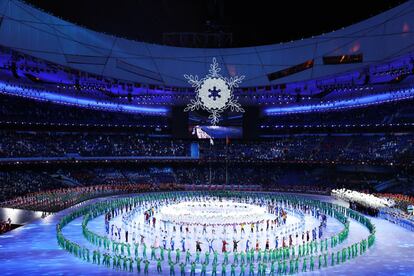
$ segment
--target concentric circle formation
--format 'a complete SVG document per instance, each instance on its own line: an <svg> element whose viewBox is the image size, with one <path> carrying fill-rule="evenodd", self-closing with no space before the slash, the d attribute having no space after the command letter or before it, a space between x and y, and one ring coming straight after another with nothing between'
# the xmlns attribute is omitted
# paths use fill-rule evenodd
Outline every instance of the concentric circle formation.
<svg viewBox="0 0 414 276"><path fill-rule="evenodd" d="M233 201L225 200L220 201L214 200L202 202L187 201L165 206L160 209L159 218L162 221L179 224L204 225L226 225L259 223L271 218L275 219L275 216L267 212L266 208L254 204L238 203Z"/></svg>
<svg viewBox="0 0 414 276"><path fill-rule="evenodd" d="M246 268L251 276L256 270L261 275L288 275L340 265L364 253L375 243L375 228L369 219L354 211L338 205L293 195L286 195L261 193L213 192L178 192L173 193L156 193L111 199L82 207L62 218L57 227L58 245L84 261L107 266L119 271L136 271L140 274L142 262L146 274L164 274L167 266L172 276L179 269L182 274L188 272L195 276L197 270L201 275L216 274L217 266L221 265L222 276L226 274L226 268L231 269L231 275L246 275ZM62 229L77 218L83 216L82 231L83 235L90 244L81 245L66 238L63 234ZM353 238L348 239L349 226L351 219L361 224L368 230L361 240ZM105 229L96 226L100 223L105 223ZM94 227L88 228L88 223L93 221Z"/></svg>

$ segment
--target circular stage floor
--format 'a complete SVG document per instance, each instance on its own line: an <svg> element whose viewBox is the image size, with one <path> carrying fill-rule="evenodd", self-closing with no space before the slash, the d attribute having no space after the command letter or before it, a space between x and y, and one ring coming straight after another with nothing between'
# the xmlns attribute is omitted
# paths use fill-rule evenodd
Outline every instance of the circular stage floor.
<svg viewBox="0 0 414 276"><path fill-rule="evenodd" d="M58 246L56 236L56 224L64 215L74 210L75 206L43 219L39 219L22 227L0 236L0 258L2 262L1 269L2 275L131 275L138 273L117 271L83 261L70 254ZM370 218L377 230L375 245L364 254L337 266L325 268L319 271L305 273L305 274L336 275L414 275L414 233L382 219ZM63 234L69 239L83 245L87 245L93 248L83 237L81 225L82 217L73 221L63 229ZM345 242L350 244L359 240L368 234L367 228L351 219L349 237ZM103 218L99 217L89 223L89 228L96 232L104 232ZM340 231L341 224L329 218L327 234ZM328 196L301 195L302 196L338 204L345 204ZM91 200L83 204L91 204L106 198ZM154 267L150 267L150 275L157 275ZM306 224L312 224L311 218L307 218ZM168 275L169 268L165 267L164 274Z"/></svg>

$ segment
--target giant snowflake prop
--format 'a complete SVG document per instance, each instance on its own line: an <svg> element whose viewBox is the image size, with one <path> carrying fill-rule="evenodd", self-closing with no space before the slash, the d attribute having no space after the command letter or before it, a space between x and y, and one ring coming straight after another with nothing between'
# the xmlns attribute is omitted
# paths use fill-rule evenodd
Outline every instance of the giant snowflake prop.
<svg viewBox="0 0 414 276"><path fill-rule="evenodd" d="M246 76L238 76L227 78L219 74L221 70L215 58L213 58L213 62L210 66L209 74L206 75L202 80L196 75L194 76L185 74L184 76L195 89L196 95L195 99L191 100L190 102L184 110L187 112L202 109L211 113L208 118L210 119L212 125L216 125L219 121L222 112L228 108L232 111L240 112L244 112L244 110L234 97L233 94L233 89L239 86L239 85Z"/></svg>

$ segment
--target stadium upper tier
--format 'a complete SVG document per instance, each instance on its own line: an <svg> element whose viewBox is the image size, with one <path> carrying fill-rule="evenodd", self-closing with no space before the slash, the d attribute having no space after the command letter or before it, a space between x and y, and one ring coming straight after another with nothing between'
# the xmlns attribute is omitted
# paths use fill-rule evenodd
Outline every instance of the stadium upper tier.
<svg viewBox="0 0 414 276"><path fill-rule="evenodd" d="M412 52L414 43L414 1L409 1L397 7L357 24L329 33L288 43L242 48L210 49L172 47L133 41L89 30L58 18L18 0L0 0L0 44L4 46L52 63L101 76L137 83L171 87L190 87L182 75L191 74L205 75L214 56L223 67L223 75L229 76L246 75L242 87L269 86L311 80L343 73L391 60ZM274 28L275 32L284 26L268 26ZM136 26L137 29L143 29L147 26ZM137 11L137 17L142 11Z"/></svg>
<svg viewBox="0 0 414 276"><path fill-rule="evenodd" d="M77 131L102 130L135 132L145 135L171 135L173 117L161 116L151 114L128 114L121 112L113 112L82 108L75 106L58 105L47 101L40 102L22 97L6 95L0 89L0 127L7 129L46 130L64 131L73 130ZM327 112L288 114L276 116L263 116L257 119L257 124L260 129L260 136L294 133L329 133L390 132L411 131L414 127L414 99L408 99L403 101L391 102L378 105L366 106L350 109L343 109ZM189 125L197 125L197 118L191 119ZM233 116L233 123L237 124L237 118L242 116Z"/></svg>
<svg viewBox="0 0 414 276"><path fill-rule="evenodd" d="M267 117L298 113L313 113L361 107L410 99L414 98L414 35L411 30L414 20L414 2L410 1L370 19L335 32L295 42L257 47L216 49L182 48L157 45L133 41L94 32L64 21L17 0L0 0L0 93L68 105L108 111L116 111L168 117L172 106L185 106L195 97L194 89L188 86L184 74L199 75L201 79L206 73L213 58L217 58L223 76L245 75L242 85L234 90L234 97L243 106L261 106L262 116ZM151 125L167 125L161 123Z"/></svg>
<svg viewBox="0 0 414 276"><path fill-rule="evenodd" d="M0 89L1 93L74 106L103 110L150 114L159 116L168 114L171 106L186 105L194 98L194 92L192 88L178 88L126 82L122 80L100 76L77 70L36 58L8 48L0 47ZM414 95L413 75L414 69L414 60L410 54L388 62L340 75L303 82L297 82L283 85L263 86L251 88L241 88L234 91L235 98L244 106L263 106L263 114L270 116L297 113L322 112L350 108L362 107L370 105L412 99Z"/></svg>

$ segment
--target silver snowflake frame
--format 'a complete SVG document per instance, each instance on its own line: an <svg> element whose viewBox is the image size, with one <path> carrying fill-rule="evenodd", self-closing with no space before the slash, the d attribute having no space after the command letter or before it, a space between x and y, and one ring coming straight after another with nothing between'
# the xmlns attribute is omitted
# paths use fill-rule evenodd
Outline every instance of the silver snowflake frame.
<svg viewBox="0 0 414 276"><path fill-rule="evenodd" d="M218 73L222 70L214 57L212 60L214 62L210 66L209 73L205 77L201 79L196 75L189 75L185 74L184 77L188 82L191 86L195 88L196 95L195 99L189 101L190 102L184 110L185 112L197 110L201 109L207 111L211 113L208 118L212 125L217 125L220 120L221 114L223 112L230 107L231 112L232 111L244 113L244 110L234 97L233 93L233 89L239 87L239 85L245 77L244 75L231 77L230 78L224 77ZM206 106L201 102L199 94L199 90L205 80L210 78L219 78L225 81L228 86L230 90L230 97L227 102L226 105L219 109L211 109Z"/></svg>

